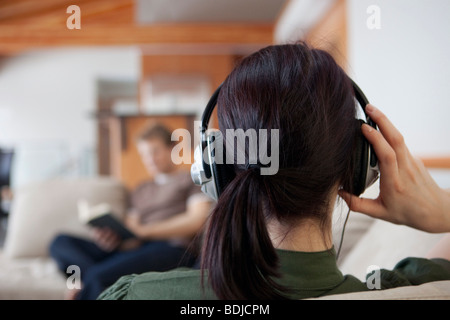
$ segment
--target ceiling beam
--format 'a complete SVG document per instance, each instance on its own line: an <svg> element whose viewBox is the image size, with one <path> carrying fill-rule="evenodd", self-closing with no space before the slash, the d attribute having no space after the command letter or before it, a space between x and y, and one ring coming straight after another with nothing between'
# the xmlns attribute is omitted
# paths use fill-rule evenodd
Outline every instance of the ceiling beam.
<svg viewBox="0 0 450 320"><path fill-rule="evenodd" d="M246 44L250 45L269 44L273 44L273 24L248 24L242 23L234 24L221 23L217 24L156 24L144 26L139 26L127 24L110 24L106 25L96 24L81 24L81 29L70 30L64 25L52 26L14 25L0 24L0 54L14 54L26 50L46 47L69 46L136 45L163 44Z"/></svg>

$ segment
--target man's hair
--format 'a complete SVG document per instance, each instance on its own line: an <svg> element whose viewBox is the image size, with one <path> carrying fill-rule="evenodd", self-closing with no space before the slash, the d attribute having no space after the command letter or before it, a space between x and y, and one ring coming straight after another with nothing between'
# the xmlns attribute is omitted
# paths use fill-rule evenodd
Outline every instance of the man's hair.
<svg viewBox="0 0 450 320"><path fill-rule="evenodd" d="M171 138L172 133L170 129L164 125L160 123L154 122L150 122L140 131L136 137L136 142L144 141L154 139L158 139L162 141L166 146L172 146L173 142Z"/></svg>

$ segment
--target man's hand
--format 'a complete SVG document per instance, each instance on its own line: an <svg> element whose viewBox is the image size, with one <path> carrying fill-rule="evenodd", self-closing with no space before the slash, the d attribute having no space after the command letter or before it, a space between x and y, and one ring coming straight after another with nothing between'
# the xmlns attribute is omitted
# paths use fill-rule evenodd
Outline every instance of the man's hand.
<svg viewBox="0 0 450 320"><path fill-rule="evenodd" d="M97 228L97 227L92 229L92 232L93 238L96 244L102 249L106 251L112 251L118 248L118 247L121 243L121 239L115 232L108 228Z"/></svg>

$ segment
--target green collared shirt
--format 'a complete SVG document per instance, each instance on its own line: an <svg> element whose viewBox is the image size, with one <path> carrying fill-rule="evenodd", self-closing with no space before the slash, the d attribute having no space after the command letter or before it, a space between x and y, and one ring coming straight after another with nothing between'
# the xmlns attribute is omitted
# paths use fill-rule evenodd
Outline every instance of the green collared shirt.
<svg viewBox="0 0 450 320"><path fill-rule="evenodd" d="M337 267L335 251L331 250L319 252L302 252L282 250L277 250L280 261L280 269L281 277L278 282L292 290L288 298L295 299L302 299L327 295L370 290L366 283L350 275L343 275ZM139 299L154 300L160 299L165 300L198 300L217 299L216 295L207 285L207 280L203 289L201 283L201 271L196 269L179 268L166 272L149 272L138 275L134 274L121 277L117 282L100 294L99 299L112 300L122 299L127 300L135 300ZM380 284L382 289L411 285L416 285L427 282L442 280L450 280L450 262L442 259L429 260L420 258L406 258L397 264L392 271L380 270Z"/></svg>

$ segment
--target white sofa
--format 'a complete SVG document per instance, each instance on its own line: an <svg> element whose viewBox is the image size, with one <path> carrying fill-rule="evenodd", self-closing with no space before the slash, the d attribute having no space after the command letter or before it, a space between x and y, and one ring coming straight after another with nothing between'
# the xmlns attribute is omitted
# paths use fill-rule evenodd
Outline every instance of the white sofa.
<svg viewBox="0 0 450 320"><path fill-rule="evenodd" d="M126 206L126 192L120 182L110 178L91 178L72 180L56 180L37 183L15 191L15 198L10 216L4 247L0 252L0 299L63 299L67 287L65 278L48 255L48 244L58 232L68 232L88 237L87 228L78 221L76 203L81 198L85 198L92 204L108 201L118 214L123 214ZM392 268L396 262L407 256L423 256L443 235L429 234L408 228L374 220L363 215L352 212L347 225L339 263L343 272L353 274L363 280L368 266L377 265L382 268ZM450 299L450 281L440 281L419 286L339 295L324 297L319 299ZM334 217L334 235L338 246L342 227L346 212L345 205L338 205ZM365 194L372 195L377 194L377 185Z"/></svg>
<svg viewBox="0 0 450 320"><path fill-rule="evenodd" d="M106 178L96 178L56 180L33 184L15 191L15 198L11 209L4 246L0 253L0 299L63 299L66 291L66 277L57 268L55 264L48 254L48 246L53 237L60 232L89 237L88 228L78 221L77 202L81 199L85 199L92 205L104 202L110 203L115 213L120 215L125 212L127 197L126 191L121 183L113 179Z"/></svg>

